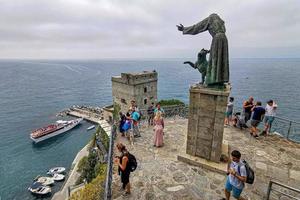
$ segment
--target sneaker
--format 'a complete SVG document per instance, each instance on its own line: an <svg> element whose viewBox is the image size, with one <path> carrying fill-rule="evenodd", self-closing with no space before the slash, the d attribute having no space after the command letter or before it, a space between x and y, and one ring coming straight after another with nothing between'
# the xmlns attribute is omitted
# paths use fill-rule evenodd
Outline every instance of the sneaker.
<svg viewBox="0 0 300 200"><path fill-rule="evenodd" d="M141 135L136 135L133 137L137 138L142 136Z"/></svg>
<svg viewBox="0 0 300 200"><path fill-rule="evenodd" d="M259 136L257 135L253 135L253 137L257 139Z"/></svg>
<svg viewBox="0 0 300 200"><path fill-rule="evenodd" d="M121 195L124 197L126 197L130 195L130 193L129 192L125 192Z"/></svg>

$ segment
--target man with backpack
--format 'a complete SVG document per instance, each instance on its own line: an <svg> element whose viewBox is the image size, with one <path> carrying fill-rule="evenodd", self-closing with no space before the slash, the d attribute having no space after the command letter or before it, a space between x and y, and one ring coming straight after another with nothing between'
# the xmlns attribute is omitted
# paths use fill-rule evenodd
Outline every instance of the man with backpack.
<svg viewBox="0 0 300 200"><path fill-rule="evenodd" d="M228 175L226 180L225 189L225 193L226 199L224 197L223 200L229 200L230 199L231 191L234 198L239 200L243 200L245 199L240 196L242 192L245 185L245 183L247 179L247 172L245 164L241 161L241 154L239 151L235 150L231 152L231 155L232 161L228 166Z"/></svg>

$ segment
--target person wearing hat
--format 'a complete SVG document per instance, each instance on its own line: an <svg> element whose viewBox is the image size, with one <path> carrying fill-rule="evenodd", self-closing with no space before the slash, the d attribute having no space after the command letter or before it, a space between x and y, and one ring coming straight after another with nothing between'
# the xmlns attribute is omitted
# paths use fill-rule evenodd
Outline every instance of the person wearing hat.
<svg viewBox="0 0 300 200"><path fill-rule="evenodd" d="M265 127L263 132L262 133L262 134L267 135L269 134L270 130L271 127L273 122L276 115L277 105L273 100L269 100L267 103L266 107L265 108L265 114L264 121Z"/></svg>

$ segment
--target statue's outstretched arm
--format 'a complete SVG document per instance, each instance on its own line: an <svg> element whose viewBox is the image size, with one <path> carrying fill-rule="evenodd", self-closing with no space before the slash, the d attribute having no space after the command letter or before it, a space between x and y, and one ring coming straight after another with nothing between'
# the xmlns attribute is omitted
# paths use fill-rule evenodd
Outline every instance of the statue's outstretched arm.
<svg viewBox="0 0 300 200"><path fill-rule="evenodd" d="M182 64L188 64L195 69L196 69L196 68L195 64L189 61L186 61Z"/></svg>
<svg viewBox="0 0 300 200"><path fill-rule="evenodd" d="M178 31L183 31L184 30L184 26L181 24L177 25L176 24Z"/></svg>

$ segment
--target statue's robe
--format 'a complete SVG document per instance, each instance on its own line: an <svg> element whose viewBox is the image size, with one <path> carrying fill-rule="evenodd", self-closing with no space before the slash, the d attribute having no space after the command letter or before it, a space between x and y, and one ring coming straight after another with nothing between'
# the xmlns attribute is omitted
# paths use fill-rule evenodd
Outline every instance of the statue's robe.
<svg viewBox="0 0 300 200"><path fill-rule="evenodd" d="M207 85L220 84L227 82L229 82L229 69L228 46L228 42L227 38L225 34L226 30L225 28L224 21L216 14L211 14L210 16L198 23L192 26L184 27L183 34L189 34L194 35L208 30L213 39L212 40L210 51L210 54L205 82Z"/></svg>

